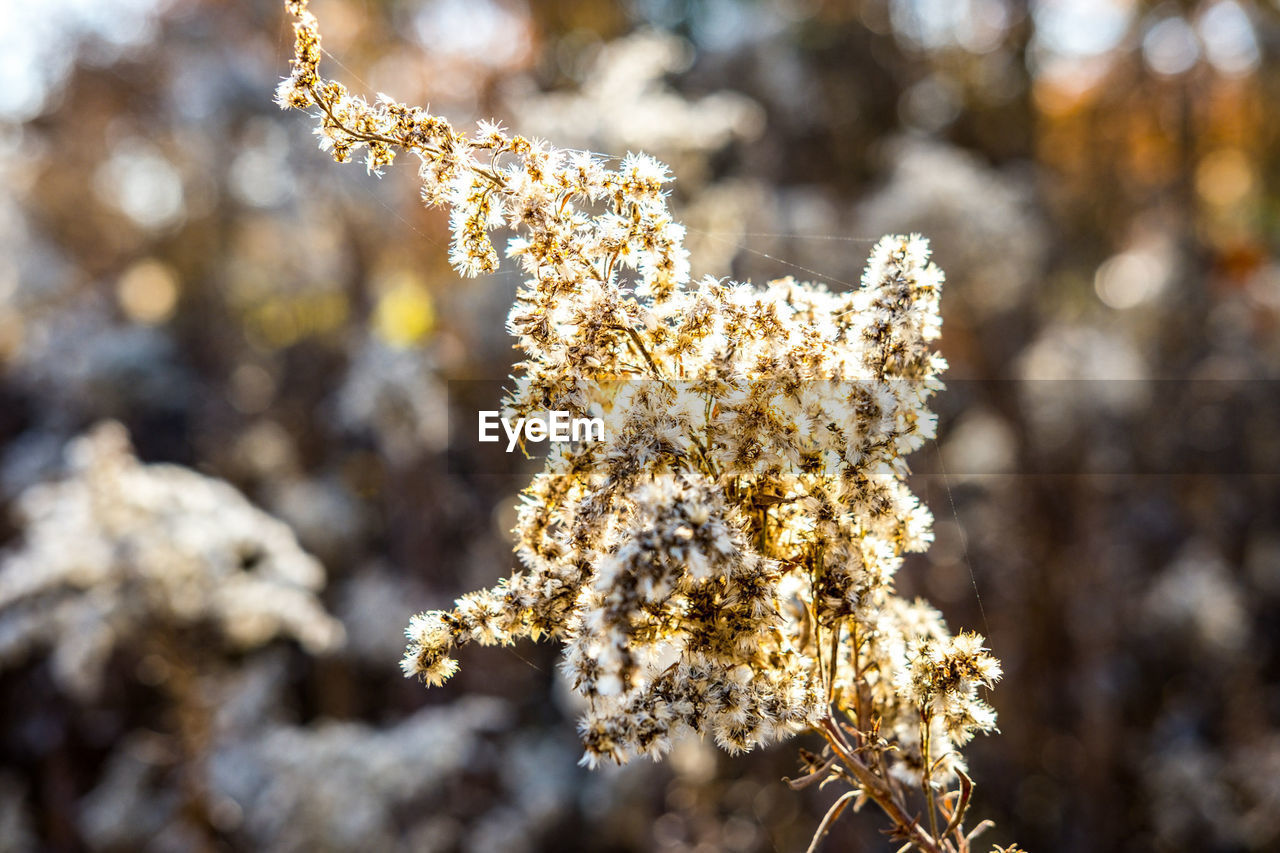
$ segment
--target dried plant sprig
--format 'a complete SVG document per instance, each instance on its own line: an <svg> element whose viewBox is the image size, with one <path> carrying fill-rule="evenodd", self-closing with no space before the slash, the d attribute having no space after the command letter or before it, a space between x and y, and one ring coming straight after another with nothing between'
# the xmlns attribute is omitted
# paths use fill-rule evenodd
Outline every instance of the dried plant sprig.
<svg viewBox="0 0 1280 853"><path fill-rule="evenodd" d="M889 236L876 243L859 288L844 294L786 279L761 288L711 279L691 283L681 227L667 209L667 168L643 154L630 154L612 169L603 158L509 135L489 122L468 137L443 119L384 97L371 104L319 76L319 33L304 0L289 0L297 38L292 74L278 89L281 106L313 110L323 146L342 162L363 148L370 171L390 163L397 151L416 155L426 203L450 208L453 231L451 263L467 277L494 270L500 262L489 233L503 226L515 232L505 248L526 274L507 323L524 355L507 408L521 417L552 409L595 414L605 419L605 441L556 445L523 496L515 531L521 569L493 588L464 595L451 610L422 613L410 622L404 673L438 685L456 672L455 646L554 637L564 644L563 670L589 706L579 725L588 764L664 754L680 731L697 731L734 753L809 730L826 738L827 750L809 774L845 782L853 792L840 806L872 800L890 816L899 837L923 850L968 850L963 818L970 788L959 748L976 732L994 729L994 713L978 694L1001 674L976 634L949 635L938 611L895 595L892 581L905 553L929 547L932 517L905 485L906 455L934 435L935 420L927 405L946 363L930 346L940 333L939 295L943 279L920 236Z"/></svg>

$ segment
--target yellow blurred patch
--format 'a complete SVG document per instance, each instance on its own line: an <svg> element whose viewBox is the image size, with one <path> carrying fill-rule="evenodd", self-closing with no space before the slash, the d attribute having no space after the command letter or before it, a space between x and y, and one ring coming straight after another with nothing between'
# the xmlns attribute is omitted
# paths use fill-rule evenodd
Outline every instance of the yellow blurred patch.
<svg viewBox="0 0 1280 853"><path fill-rule="evenodd" d="M1203 158L1196 169L1195 180L1197 191L1206 202L1217 207L1228 207L1243 201L1253 190L1255 182L1253 167L1243 152L1236 148L1220 148Z"/></svg>
<svg viewBox="0 0 1280 853"><path fill-rule="evenodd" d="M264 301L248 309L246 320L247 330L255 344L269 350L279 349L294 345L304 338L320 336L339 330L346 322L350 311L346 296L338 290L319 290L305 293L284 295Z"/></svg>
<svg viewBox="0 0 1280 853"><path fill-rule="evenodd" d="M410 274L404 273L392 279L391 285L380 295L374 310L372 320L373 330L376 335L393 346L406 347L420 343L431 333L435 323L435 307L429 291Z"/></svg>

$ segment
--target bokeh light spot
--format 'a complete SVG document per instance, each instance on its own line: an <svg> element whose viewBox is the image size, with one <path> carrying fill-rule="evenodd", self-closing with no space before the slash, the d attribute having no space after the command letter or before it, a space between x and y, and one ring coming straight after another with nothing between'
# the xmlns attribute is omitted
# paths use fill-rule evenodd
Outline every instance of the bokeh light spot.
<svg viewBox="0 0 1280 853"><path fill-rule="evenodd" d="M1256 32L1249 15L1241 5L1233 0L1225 0L1213 4L1199 16L1197 27L1208 60L1220 73L1236 76L1252 73L1259 65L1260 53Z"/></svg>
<svg viewBox="0 0 1280 853"><path fill-rule="evenodd" d="M1095 273L1094 286L1099 299L1110 308L1121 310L1134 308L1151 300L1165 289L1171 270L1164 257L1158 252L1144 248L1133 248L1117 254L1102 264Z"/></svg>
<svg viewBox="0 0 1280 853"><path fill-rule="evenodd" d="M1149 68L1156 73L1168 76L1175 76L1190 70L1200 58L1200 47L1194 32L1183 17L1175 16L1164 19L1150 28L1144 36L1142 44L1143 56Z"/></svg>
<svg viewBox="0 0 1280 853"><path fill-rule="evenodd" d="M1229 207L1237 204L1246 198L1254 188L1255 178L1253 168L1245 154L1237 148L1223 148L1214 151L1202 159L1196 170L1195 181L1197 192L1208 203L1217 207Z"/></svg>
<svg viewBox="0 0 1280 853"><path fill-rule="evenodd" d="M147 325L156 325L166 322L173 316L179 294L179 282L174 270L167 265L154 259L146 259L132 264L120 277L116 289L117 300L121 308L131 321Z"/></svg>

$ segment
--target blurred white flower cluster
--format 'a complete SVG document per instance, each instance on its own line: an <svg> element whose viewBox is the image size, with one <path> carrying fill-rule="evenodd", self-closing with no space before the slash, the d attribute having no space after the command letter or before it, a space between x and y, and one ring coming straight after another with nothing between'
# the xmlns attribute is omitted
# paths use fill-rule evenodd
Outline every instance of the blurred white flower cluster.
<svg viewBox="0 0 1280 853"><path fill-rule="evenodd" d="M180 629L210 625L230 649L254 648L278 637L296 640L312 653L332 648L342 641L342 626L328 614L315 595L324 582L323 568L300 548L290 528L255 508L230 485L174 465L142 465L133 455L123 426L105 422L69 447L70 476L62 481L31 486L17 503L26 540L0 562L0 663L14 662L34 647L51 646L53 671L60 686L85 698L98 692L106 663L115 648L160 627Z"/></svg>
<svg viewBox="0 0 1280 853"><path fill-rule="evenodd" d="M336 419L345 429L370 432L386 457L397 462L410 462L423 453L441 449L447 441L447 423L439 414L446 401L445 387L436 377L434 366L421 350L394 346L371 337L360 343L354 353L348 374L336 395Z"/></svg>
<svg viewBox="0 0 1280 853"><path fill-rule="evenodd" d="M891 170L885 185L858 207L856 220L862 233L883 233L887 231L916 231L936 235L933 246L940 262L945 264L952 281L966 285L956 291L981 315L991 315L1010 310L1019 304L1042 266L1047 247L1047 233L1034 211L1030 186L1016 174L994 170L964 150L921 138L905 137L892 146ZM990 246L999 244L1001 251L992 253Z"/></svg>
<svg viewBox="0 0 1280 853"><path fill-rule="evenodd" d="M563 145L607 151L630 146L649 152L662 151L681 159L716 151L735 139L749 139L759 134L764 123L763 109L746 96L729 91L717 91L692 101L664 85L664 76L683 69L691 48L669 32L640 31L600 46L582 77L581 86L571 93L541 93L522 88L508 95L515 121L529 132L560 141Z"/></svg>
<svg viewBox="0 0 1280 853"><path fill-rule="evenodd" d="M173 736L144 726L132 730L114 746L98 784L81 801L75 821L91 849L192 849L209 841L209 829L235 846L268 851L374 848L382 850L445 851L532 850L570 806L569 791L579 770L561 744L526 731L516 736L513 710L499 698L467 697L448 707L429 707L380 727L352 721L322 720L310 725L293 725L281 712L289 669L288 657L264 651L234 670L200 675L197 690L213 711L199 743L180 744ZM21 830L5 812L11 792L0 775L0 828Z"/></svg>
<svg viewBox="0 0 1280 853"><path fill-rule="evenodd" d="M483 762L484 737L510 728L508 708L497 699L468 698L450 708L426 708L400 722L381 729L358 723L330 722L314 727L272 726L216 748L209 762L209 787L241 808L240 827L262 849L352 849L364 847L422 850L453 849L464 833L461 824L450 826L449 810L439 808L453 779L466 768L478 769ZM397 814L413 804L433 804L440 819L421 821L406 840L398 825Z"/></svg>

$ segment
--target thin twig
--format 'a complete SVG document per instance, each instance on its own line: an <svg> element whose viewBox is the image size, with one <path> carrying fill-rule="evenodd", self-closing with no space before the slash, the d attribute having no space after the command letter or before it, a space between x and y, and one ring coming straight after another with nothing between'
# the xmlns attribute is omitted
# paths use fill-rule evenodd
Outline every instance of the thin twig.
<svg viewBox="0 0 1280 853"><path fill-rule="evenodd" d="M856 797L860 793L856 790L844 792L833 804L824 816L810 843L806 853L815 853L821 841L839 816L847 806L850 800Z"/></svg>
<svg viewBox="0 0 1280 853"><path fill-rule="evenodd" d="M655 379L662 379L661 373L653 359L644 345L642 340L634 328L626 325L625 329L648 364Z"/></svg>
<svg viewBox="0 0 1280 853"><path fill-rule="evenodd" d="M915 819L907 815L884 780L865 765L848 747L843 735L829 716L821 722L819 731L824 735L841 762L857 779L863 793L880 807L910 841L925 853L944 853L943 848Z"/></svg>
<svg viewBox="0 0 1280 853"><path fill-rule="evenodd" d="M386 145L393 146L405 151L424 152L438 158L443 156L443 151L425 143L409 143L402 139L397 139L379 134L355 130L346 125L336 116L327 100L321 97L315 86L310 86L309 91L313 100L334 126L356 140L366 142L379 142ZM497 188L506 190L506 185L499 174L492 170L473 164L471 170L490 181Z"/></svg>
<svg viewBox="0 0 1280 853"><path fill-rule="evenodd" d="M783 780L788 786L794 790L802 790L827 775L831 770L837 759L833 756L817 769L803 776L796 779L791 779L784 776Z"/></svg>

